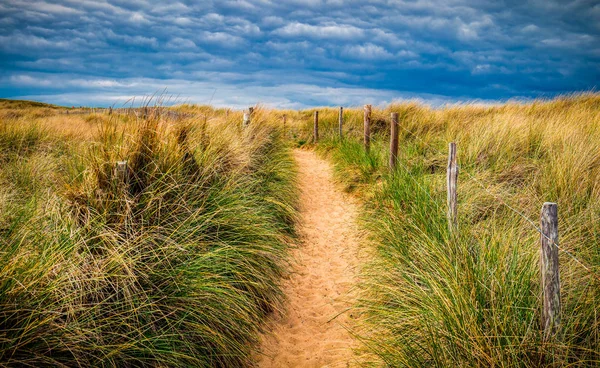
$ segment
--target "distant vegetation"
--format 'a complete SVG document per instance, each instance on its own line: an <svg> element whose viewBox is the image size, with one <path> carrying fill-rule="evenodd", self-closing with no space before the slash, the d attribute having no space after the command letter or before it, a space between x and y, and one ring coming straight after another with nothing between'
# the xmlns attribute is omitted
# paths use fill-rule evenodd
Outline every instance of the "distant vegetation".
<svg viewBox="0 0 600 368"><path fill-rule="evenodd" d="M117 114L66 115L61 109L35 103L0 101L0 367L83 366L237 367L247 364L265 315L276 307L282 298L278 285L287 261L287 239L293 235L296 196L295 169L288 146L283 141L279 129L259 110L254 115L255 124L244 130L240 129L241 113L231 113L226 120L225 111L191 106L179 107L194 116L186 119L159 118L158 110L152 109L146 119Z"/></svg>
<svg viewBox="0 0 600 368"><path fill-rule="evenodd" d="M320 109L320 140L316 149L333 160L340 180L366 202L362 224L370 230L372 243L376 250L376 259L365 268L360 308L365 321L358 331L366 350L391 367L600 366L600 140L600 97L594 93L523 104L513 103L493 107L461 106L432 109L415 103L399 104L373 111L373 139L371 153L366 153L362 145L363 109L348 110L345 114L345 138L340 140L337 134L338 109ZM560 336L555 342L543 343L540 326L541 294L539 263L540 235L533 226L539 224L540 209L544 201L558 201L563 314ZM459 166L459 236L455 240L449 235L446 217L446 169L448 145L452 141L457 142ZM400 143L399 166L392 173L387 170L390 112L398 112L400 119ZM288 112L291 121L297 121L293 134L300 144L310 144L312 137L312 111ZM508 207L512 207L533 221L533 225Z"/></svg>
<svg viewBox="0 0 600 368"><path fill-rule="evenodd" d="M17 109L38 108L42 107L51 108L58 108L59 106L54 105L40 102L25 100L20 100L4 99L0 98L0 108L7 109Z"/></svg>

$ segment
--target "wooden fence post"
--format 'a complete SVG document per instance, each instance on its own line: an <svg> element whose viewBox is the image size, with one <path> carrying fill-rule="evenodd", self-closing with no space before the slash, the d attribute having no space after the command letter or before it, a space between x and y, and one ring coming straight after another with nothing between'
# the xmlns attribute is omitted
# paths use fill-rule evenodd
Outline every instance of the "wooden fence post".
<svg viewBox="0 0 600 368"><path fill-rule="evenodd" d="M339 136L341 140L343 137L343 107L340 107L339 110Z"/></svg>
<svg viewBox="0 0 600 368"><path fill-rule="evenodd" d="M449 230L452 235L456 232L458 226L457 217L457 192L458 170L456 156L456 144L452 141L449 145L449 151L447 171L447 207L448 205L447 213Z"/></svg>
<svg viewBox="0 0 600 368"><path fill-rule="evenodd" d="M316 144L318 141L319 136L318 131L318 111L315 111L314 114L314 129L313 142Z"/></svg>
<svg viewBox="0 0 600 368"><path fill-rule="evenodd" d="M559 274L558 233L558 216L556 203L547 202L543 204L541 214L541 249L540 253L541 281L543 296L542 325L544 341L552 340L558 333L561 319L560 280Z"/></svg>
<svg viewBox="0 0 600 368"><path fill-rule="evenodd" d="M371 114L372 106L370 105L365 105L364 108L364 146L366 151L369 152L370 150L370 142L371 134L370 130L371 118Z"/></svg>
<svg viewBox="0 0 600 368"><path fill-rule="evenodd" d="M126 184L128 183L129 177L128 169L127 160L123 160L125 161L118 161L116 164L115 171L115 175L119 184L119 185Z"/></svg>
<svg viewBox="0 0 600 368"><path fill-rule="evenodd" d="M242 123L243 128L245 128L249 125L251 121L251 117L250 113L245 112L243 115L243 125Z"/></svg>
<svg viewBox="0 0 600 368"><path fill-rule="evenodd" d="M391 115L391 120L390 151L389 164L390 170L394 170L396 166L398 151L398 113L394 112Z"/></svg>

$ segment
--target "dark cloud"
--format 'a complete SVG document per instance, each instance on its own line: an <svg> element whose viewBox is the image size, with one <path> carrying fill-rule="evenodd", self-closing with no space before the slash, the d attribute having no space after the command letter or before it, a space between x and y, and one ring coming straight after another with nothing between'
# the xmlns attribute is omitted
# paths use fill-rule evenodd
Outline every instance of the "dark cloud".
<svg viewBox="0 0 600 368"><path fill-rule="evenodd" d="M197 102L207 102L214 93L214 103L240 105L258 102L284 106L340 104L384 103L399 98L420 98L435 103L462 100L499 100L516 97L528 98L596 88L600 79L600 3L585 0L567 1L538 0L530 1L435 0L222 0L165 2L134 0L74 0L52 1L0 0L0 96L35 98L64 103L109 103L164 88Z"/></svg>

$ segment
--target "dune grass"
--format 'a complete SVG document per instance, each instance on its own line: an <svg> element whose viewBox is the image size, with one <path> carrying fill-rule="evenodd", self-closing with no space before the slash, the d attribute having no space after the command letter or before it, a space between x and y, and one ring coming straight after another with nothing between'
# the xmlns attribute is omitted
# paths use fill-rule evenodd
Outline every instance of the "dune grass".
<svg viewBox="0 0 600 368"><path fill-rule="evenodd" d="M259 110L252 126L242 132L234 117L226 120L223 111L207 110L210 115L205 121L194 114L196 107L185 107L195 117L174 121L151 113L147 120L119 114L64 115L47 107L13 106L10 114L0 114L0 322L0 367L33 366L161 366L234 367L247 365L266 313L278 307L282 297L278 282L286 267L288 238L292 236L296 212L295 169L288 146L282 139L281 131ZM127 170L119 173L115 163L127 159Z"/></svg>
<svg viewBox="0 0 600 368"><path fill-rule="evenodd" d="M433 109L414 103L393 105L373 112L373 141L370 154L362 148L362 109L348 109L345 113L345 139L337 137L337 109L320 109L320 140L316 149L331 158L339 178L347 188L365 199L362 223L369 230L376 253L375 260L365 267L360 306L364 322L357 331L374 365L382 361L389 367L448 366L496 366L519 367L557 366L600 366L600 257L598 217L600 206L600 95L584 94L522 104L512 103L491 107L467 105ZM562 323L559 338L543 343L540 326L541 296L539 265L539 234L529 222L508 207L512 207L537 224L544 201L558 202L559 217ZM448 146L451 141L457 142L459 166L459 237L453 238L448 233L446 215L445 170ZM388 117L392 111L400 115L400 151L398 168L390 173L387 167L389 134ZM312 110L292 114L295 127L291 135L301 144L312 141Z"/></svg>

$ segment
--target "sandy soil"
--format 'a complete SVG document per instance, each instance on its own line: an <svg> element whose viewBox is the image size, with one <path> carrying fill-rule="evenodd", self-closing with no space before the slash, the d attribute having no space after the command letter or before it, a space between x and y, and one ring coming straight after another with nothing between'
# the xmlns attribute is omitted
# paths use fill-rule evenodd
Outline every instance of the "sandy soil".
<svg viewBox="0 0 600 368"><path fill-rule="evenodd" d="M261 347L261 355L258 359L258 367L348 367L356 365L352 350L357 345L347 329L352 327L355 314L350 308L355 300L355 286L358 275L359 234L355 221L358 206L334 185L330 165L310 151L297 150L294 155L299 165L299 177L301 189L301 219L299 229L301 244L293 250L294 270L290 278L284 281L283 289L288 298L284 315L275 314L267 324L268 333L263 336Z"/></svg>

